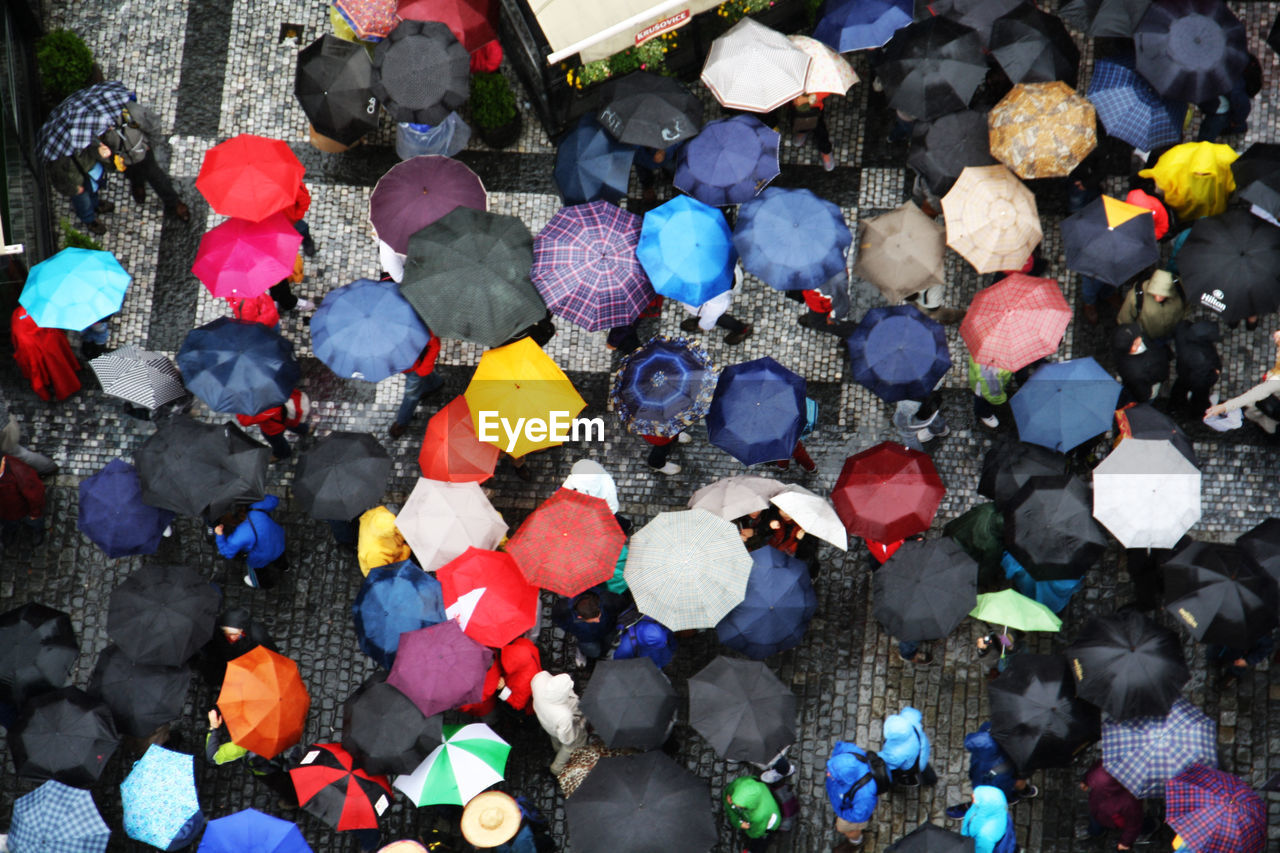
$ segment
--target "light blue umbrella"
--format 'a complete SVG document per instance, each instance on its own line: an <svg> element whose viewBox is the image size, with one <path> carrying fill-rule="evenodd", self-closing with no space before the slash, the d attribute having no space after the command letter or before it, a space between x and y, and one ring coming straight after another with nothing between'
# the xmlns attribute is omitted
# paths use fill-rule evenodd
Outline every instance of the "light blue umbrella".
<svg viewBox="0 0 1280 853"><path fill-rule="evenodd" d="M89 791L50 780L14 802L7 848L14 853L105 853L111 830L101 817Z"/></svg>
<svg viewBox="0 0 1280 853"><path fill-rule="evenodd" d="M79 331L120 310L131 277L110 252L69 247L31 268L19 301L39 326Z"/></svg>
<svg viewBox="0 0 1280 853"><path fill-rule="evenodd" d="M690 305L698 306L732 288L737 253L727 222L719 210L691 197L681 195L645 213L636 254L656 292Z"/></svg>
<svg viewBox="0 0 1280 853"><path fill-rule="evenodd" d="M299 828L293 823L265 814L254 809L246 809L209 822L208 827L201 840L197 853L279 853L312 853Z"/></svg>
<svg viewBox="0 0 1280 853"><path fill-rule="evenodd" d="M846 270L846 253L852 241L852 236L839 207L819 197L809 190L768 187L758 196L740 206L733 239L746 271L755 275L775 289L784 290L813 289Z"/></svg>
<svg viewBox="0 0 1280 853"><path fill-rule="evenodd" d="M189 844L204 826L205 820L197 798L194 776L194 760L192 755L169 750L153 744L135 764L120 788L124 811L123 822L126 833L129 837L163 850L177 850Z"/></svg>
<svg viewBox="0 0 1280 853"><path fill-rule="evenodd" d="M1047 364L1039 369L1012 398L1010 403L1021 440L1063 452L1068 451L1108 429L1113 419L1121 387L1091 356L1067 361Z"/></svg>
<svg viewBox="0 0 1280 853"><path fill-rule="evenodd" d="M431 334L410 303L401 295L395 282L360 279L329 292L313 317L310 328L315 355L340 377L378 382L412 366L430 341Z"/></svg>

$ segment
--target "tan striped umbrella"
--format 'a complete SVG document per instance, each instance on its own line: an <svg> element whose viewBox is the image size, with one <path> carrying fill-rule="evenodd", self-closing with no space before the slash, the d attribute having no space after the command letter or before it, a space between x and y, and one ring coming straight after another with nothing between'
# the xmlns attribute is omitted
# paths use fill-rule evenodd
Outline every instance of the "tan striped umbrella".
<svg viewBox="0 0 1280 853"><path fill-rule="evenodd" d="M943 283L943 262L946 245L943 228L913 203L908 202L888 213L864 222L856 263L853 268L854 275L872 283L890 302L897 302L909 295Z"/></svg>
<svg viewBox="0 0 1280 853"><path fill-rule="evenodd" d="M723 107L767 114L805 92L805 81L811 60L808 54L790 42L786 36L745 16L724 34L712 41L700 78Z"/></svg>
<svg viewBox="0 0 1280 853"><path fill-rule="evenodd" d="M941 201L945 218L947 244L963 257L980 273L1020 269L1043 237L1034 195L1003 165L965 168L951 190Z"/></svg>
<svg viewBox="0 0 1280 853"><path fill-rule="evenodd" d="M1062 177L1072 172L1097 144L1095 109L1092 104L1063 81L1017 84L988 114L989 142L992 155L1023 179Z"/></svg>

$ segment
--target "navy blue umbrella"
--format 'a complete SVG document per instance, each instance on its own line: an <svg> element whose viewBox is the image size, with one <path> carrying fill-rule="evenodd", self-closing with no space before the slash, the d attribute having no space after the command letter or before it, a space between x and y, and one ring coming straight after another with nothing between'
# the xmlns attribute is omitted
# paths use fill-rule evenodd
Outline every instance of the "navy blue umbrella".
<svg viewBox="0 0 1280 853"><path fill-rule="evenodd" d="M114 459L98 472L79 484L79 529L111 558L155 553L165 530L175 517L173 512L148 505L142 501L141 481L134 467L121 459Z"/></svg>
<svg viewBox="0 0 1280 853"><path fill-rule="evenodd" d="M813 37L842 53L851 51L882 47L893 36L894 32L910 23L913 18L913 3L909 0L844 0L830 5L826 13L814 28Z"/></svg>
<svg viewBox="0 0 1280 853"><path fill-rule="evenodd" d="M589 115L581 118L576 127L563 138L557 148L554 178L566 205L582 204L602 199L619 204L626 197L635 148L618 141Z"/></svg>
<svg viewBox="0 0 1280 853"><path fill-rule="evenodd" d="M352 606L352 613L361 650L386 670L391 670L402 633L413 631L445 621L442 587L434 576L424 571L412 562L406 561L370 570Z"/></svg>
<svg viewBox="0 0 1280 853"><path fill-rule="evenodd" d="M943 326L910 305L871 308L846 340L852 364L853 378L887 402L925 398L952 365Z"/></svg>
<svg viewBox="0 0 1280 853"><path fill-rule="evenodd" d="M187 388L215 411L251 415L284 404L301 378L301 371L294 357L292 344L274 330L262 324L231 319L223 317L189 332L177 355L177 362Z"/></svg>
<svg viewBox="0 0 1280 853"><path fill-rule="evenodd" d="M791 458L806 418L806 380L767 357L729 366L721 373L706 421L711 443L748 465Z"/></svg>
<svg viewBox="0 0 1280 853"><path fill-rule="evenodd" d="M801 641L816 610L817 599L805 563L772 547L765 546L751 553L753 563L748 580L745 598L717 624L716 631L721 643L754 659L762 659L795 646Z"/></svg>
<svg viewBox="0 0 1280 853"><path fill-rule="evenodd" d="M1062 362L1047 364L1036 371L1010 401L1020 440L1063 452L1068 451L1108 429L1112 422L1121 387L1091 356Z"/></svg>
<svg viewBox="0 0 1280 853"><path fill-rule="evenodd" d="M839 207L808 190L771 187L740 207L734 232L734 242L745 269L777 290L815 289L833 277L846 271L845 255L852 241L852 236Z"/></svg>
<svg viewBox="0 0 1280 853"><path fill-rule="evenodd" d="M411 367L431 339L431 334L411 304L401 295L395 282L360 279L328 293L312 319L310 329L315 355L340 377L377 382Z"/></svg>
<svg viewBox="0 0 1280 853"><path fill-rule="evenodd" d="M657 336L623 360L610 394L618 415L630 431L643 435L675 436L707 414L720 372L705 349L694 341Z"/></svg>
<svg viewBox="0 0 1280 853"><path fill-rule="evenodd" d="M673 181L675 187L712 206L723 206L743 203L753 198L780 173L778 154L780 135L753 116L737 115L710 122L680 150L676 172Z"/></svg>

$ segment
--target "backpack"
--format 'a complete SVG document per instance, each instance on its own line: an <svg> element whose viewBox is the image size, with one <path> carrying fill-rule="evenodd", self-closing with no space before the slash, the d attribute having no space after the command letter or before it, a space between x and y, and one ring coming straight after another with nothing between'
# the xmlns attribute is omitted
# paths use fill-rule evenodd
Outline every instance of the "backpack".
<svg viewBox="0 0 1280 853"><path fill-rule="evenodd" d="M1011 817L1007 819L1006 829L1004 834L994 847L991 853L1018 853L1019 849L1017 842L1015 827Z"/></svg>
<svg viewBox="0 0 1280 853"><path fill-rule="evenodd" d="M874 752L868 750L863 758L869 770L842 795L841 807L842 811L851 807L856 793L868 784L875 782L877 794L888 792L892 785L891 774L882 758Z"/></svg>

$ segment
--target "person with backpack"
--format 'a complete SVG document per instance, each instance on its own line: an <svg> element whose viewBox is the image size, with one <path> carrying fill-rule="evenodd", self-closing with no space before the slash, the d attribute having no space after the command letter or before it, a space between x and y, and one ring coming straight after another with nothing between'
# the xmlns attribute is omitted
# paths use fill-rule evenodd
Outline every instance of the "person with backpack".
<svg viewBox="0 0 1280 853"><path fill-rule="evenodd" d="M1168 270L1156 270L1150 277L1127 292L1119 309L1116 321L1118 326L1138 322L1145 338L1163 341L1172 338L1178 326L1189 313L1189 306L1179 280Z"/></svg>
<svg viewBox="0 0 1280 853"><path fill-rule="evenodd" d="M743 832L746 838L742 853L765 853L770 843L769 835L781 825L782 817L778 803L767 785L753 776L741 776L725 787L723 797L726 817L729 823Z"/></svg>
<svg viewBox="0 0 1280 853"><path fill-rule="evenodd" d="M973 790L973 803L966 813L961 828L960 835L975 839L974 853L1018 853L1015 828L1004 792L993 786L981 785Z"/></svg>
<svg viewBox="0 0 1280 853"><path fill-rule="evenodd" d="M156 159L153 149L153 141L162 137L160 120L152 110L137 102L134 95L124 106L116 123L100 136L101 142L109 148L117 170L123 172L130 185L132 196L137 204L143 204L146 199L146 187L149 183L163 205L166 213L171 213L183 222L190 222L190 211L173 186L171 178Z"/></svg>
<svg viewBox="0 0 1280 853"><path fill-rule="evenodd" d="M1011 804L1038 796L1039 790L1019 774L1017 767L991 735L991 721L985 721L976 732L965 735L964 747L970 753L969 776L971 783L975 789L981 786L996 787L1004 793L1007 802ZM971 807L970 802L949 806L946 810L947 817L957 820L963 818Z"/></svg>
<svg viewBox="0 0 1280 853"><path fill-rule="evenodd" d="M888 716L883 723L883 744L878 754L890 772L890 777L895 786L914 787L921 784L935 786L939 778L930 764L930 741L923 729L921 711L907 705L900 713Z"/></svg>
<svg viewBox="0 0 1280 853"><path fill-rule="evenodd" d="M671 661L677 648L677 643L672 632L660 623L648 616L643 616L625 628L622 632L620 641L612 656L616 660L647 657L660 669L665 668Z"/></svg>
<svg viewBox="0 0 1280 853"><path fill-rule="evenodd" d="M270 515L279 505L279 499L273 495L267 495L261 500L227 517L214 528L217 550L225 559L234 559L242 552L246 553L248 572L243 579L247 587L268 589L274 586L276 572L289 570L285 553L285 534L283 529ZM235 526L231 533L224 533L228 523Z"/></svg>
<svg viewBox="0 0 1280 853"><path fill-rule="evenodd" d="M880 758L850 742L838 741L827 763L825 784L828 799L836 815L835 830L846 839L832 851L851 851L859 848L864 844L863 833L878 803L879 794L890 789L889 772Z"/></svg>

